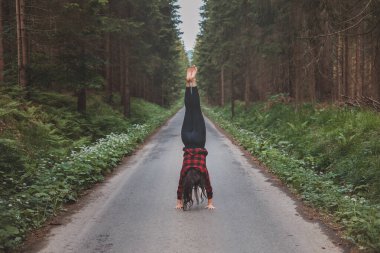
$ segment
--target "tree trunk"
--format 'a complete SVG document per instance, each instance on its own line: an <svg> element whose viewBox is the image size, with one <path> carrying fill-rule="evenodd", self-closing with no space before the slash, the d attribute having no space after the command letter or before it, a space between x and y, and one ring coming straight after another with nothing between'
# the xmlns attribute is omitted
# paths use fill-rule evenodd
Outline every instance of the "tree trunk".
<svg viewBox="0 0 380 253"><path fill-rule="evenodd" d="M222 65L221 70L221 78L220 93L220 105L223 106L224 106L225 102L224 97L224 65Z"/></svg>
<svg viewBox="0 0 380 253"><path fill-rule="evenodd" d="M360 99L363 94L363 89L364 81L363 77L364 69L364 63L365 65L364 58L364 52L363 39L361 35L358 35L357 39L356 58L356 62L357 68L356 66L357 71L356 76L356 92L355 97L359 99ZM362 31L359 27L359 33L362 33Z"/></svg>
<svg viewBox="0 0 380 253"><path fill-rule="evenodd" d="M250 64L247 64L245 78L245 86L244 91L245 89L244 96L245 104L245 108L248 109L250 102Z"/></svg>
<svg viewBox="0 0 380 253"><path fill-rule="evenodd" d="M16 8L16 25L17 43L17 54L18 72L18 83L21 84L20 79L20 73L22 69L22 61L21 52L22 44L21 40L20 23L20 0L16 0L15 4Z"/></svg>
<svg viewBox="0 0 380 253"><path fill-rule="evenodd" d="M146 88L147 82L145 74L142 78L143 78L143 99L146 100L147 100L147 86Z"/></svg>
<svg viewBox="0 0 380 253"><path fill-rule="evenodd" d="M2 84L4 80L4 52L3 35L3 0L0 0L0 84Z"/></svg>
<svg viewBox="0 0 380 253"><path fill-rule="evenodd" d="M297 112L301 103L301 98L303 94L303 87L301 84L305 80L304 72L302 68L303 51L303 47L301 42L296 38L297 34L301 31L302 27L303 17L302 18L301 4L300 0L294 2L293 9L293 18L295 33L293 39L292 49L293 55L294 73L294 77L293 81L294 85L296 110Z"/></svg>
<svg viewBox="0 0 380 253"><path fill-rule="evenodd" d="M124 115L125 117L130 118L131 114L130 105L131 104L130 97L130 89L129 76L129 72L128 55L128 51L125 55L125 63L126 61L125 68L125 78L123 91L124 103L123 107Z"/></svg>
<svg viewBox="0 0 380 253"><path fill-rule="evenodd" d="M343 88L345 84L344 83L344 72L343 68L344 64L344 53L343 55L344 47L344 40L342 35L338 33L337 46L337 52L336 69L335 73L336 77L336 82L337 84L335 90L334 88L334 93L335 93L332 97L332 102L337 101L342 101Z"/></svg>
<svg viewBox="0 0 380 253"><path fill-rule="evenodd" d="M22 48L22 58L23 70L21 73L21 83L23 87L26 87L27 85L27 77L26 73L28 64L27 49L26 29L25 28L25 4L24 0L20 0L20 22L21 20L20 27L21 38Z"/></svg>
<svg viewBox="0 0 380 253"><path fill-rule="evenodd" d="M125 73L124 75L125 69L125 59L124 52L123 41L120 37L119 44L119 72L120 80L120 84L121 102L120 100L122 107L124 104L124 96L125 78Z"/></svg>
<svg viewBox="0 0 380 253"><path fill-rule="evenodd" d="M121 81L122 89L122 99L123 113L125 117L129 118L130 116L130 96L129 77L128 54L127 49L125 45L121 39L120 44L120 72L122 83Z"/></svg>
<svg viewBox="0 0 380 253"><path fill-rule="evenodd" d="M113 100L113 94L112 75L112 65L111 60L112 62L111 40L111 36L109 32L106 35L106 46L105 44L106 50L105 49L106 59L106 101L110 104L112 104Z"/></svg>
<svg viewBox="0 0 380 253"><path fill-rule="evenodd" d="M86 93L86 89L85 87L81 87L78 92L77 97L77 111L80 113L85 113L86 111L87 98ZM84 85L84 83L86 79L86 61L85 63L86 50L84 46L85 45L81 45L81 71L83 79L81 85Z"/></svg>
<svg viewBox="0 0 380 253"><path fill-rule="evenodd" d="M235 104L234 87L234 74L232 71L231 76L230 86L231 98L231 115L232 119L234 118L235 114Z"/></svg>
<svg viewBox="0 0 380 253"><path fill-rule="evenodd" d="M349 45L347 36L345 36L344 41L344 53L343 57L344 57L343 65L344 89L344 94L340 94L340 96L343 95L350 96L350 81L351 83L350 76L350 66L349 61L350 63L349 55L350 57L349 50Z"/></svg>
<svg viewBox="0 0 380 253"><path fill-rule="evenodd" d="M20 86L24 88L27 86L26 68L27 66L27 45L26 41L25 18L25 7L24 0L16 0L16 13L17 33L17 37L18 59L18 81Z"/></svg>
<svg viewBox="0 0 380 253"><path fill-rule="evenodd" d="M377 35L375 50L374 63L374 78L373 78L375 81L374 85L376 86L375 89L377 94L374 94L373 98L380 100L380 35Z"/></svg>

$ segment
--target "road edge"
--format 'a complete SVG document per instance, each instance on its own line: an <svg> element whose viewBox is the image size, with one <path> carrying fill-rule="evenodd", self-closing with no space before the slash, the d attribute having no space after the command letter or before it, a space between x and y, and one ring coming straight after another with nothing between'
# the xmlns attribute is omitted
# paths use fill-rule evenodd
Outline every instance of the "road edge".
<svg viewBox="0 0 380 253"><path fill-rule="evenodd" d="M337 223L333 222L333 217L325 213L320 213L314 208L306 204L297 193L293 191L288 187L266 166L258 159L254 156L242 146L241 146L239 142L233 138L233 136L221 127L209 117L205 111L203 115L207 118L214 128L221 132L226 138L244 154L244 156L251 165L259 170L270 182L274 186L278 188L294 201L298 211L302 218L307 221L319 224L322 230L326 235L332 242L335 246L342 248L344 253L362 253L354 244L342 238L342 230L339 229L340 226Z"/></svg>
<svg viewBox="0 0 380 253"><path fill-rule="evenodd" d="M62 205L62 209L58 213L46 220L42 226L36 229L28 231L22 244L13 252L17 253L28 252L36 252L44 247L47 237L46 237L54 227L64 225L70 221L70 217L85 207L92 199L90 198L92 193L96 192L100 188L109 182L114 177L121 173L124 170L129 169L126 165L134 155L145 147L163 127L165 127L182 108L182 107L175 109L171 115L154 130L140 143L136 147L131 153L125 156L120 162L111 172L104 176L104 180L94 184L89 188L80 193L77 200L72 203L66 203Z"/></svg>

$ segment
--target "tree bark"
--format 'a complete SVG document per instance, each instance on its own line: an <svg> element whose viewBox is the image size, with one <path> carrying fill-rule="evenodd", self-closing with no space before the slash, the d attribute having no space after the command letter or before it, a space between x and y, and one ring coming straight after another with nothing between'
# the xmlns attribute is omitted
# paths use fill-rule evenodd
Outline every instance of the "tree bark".
<svg viewBox="0 0 380 253"><path fill-rule="evenodd" d="M77 97L77 111L80 113L85 113L86 111L87 98L86 89L85 87L81 87L78 92ZM86 69L85 64L86 66L85 58L86 54L86 50L84 46L85 45L81 45L81 71L83 78L84 79L80 81L84 82L80 85L84 85L84 83L86 79Z"/></svg>
<svg viewBox="0 0 380 253"><path fill-rule="evenodd" d="M128 118L130 117L130 96L129 77L128 54L126 45L122 39L120 39L120 71L121 87L121 91L123 111L124 116Z"/></svg>
<svg viewBox="0 0 380 253"><path fill-rule="evenodd" d="M2 84L4 80L4 52L3 35L3 17L4 19L3 12L3 0L0 0L0 84Z"/></svg>
<svg viewBox="0 0 380 253"><path fill-rule="evenodd" d="M235 104L234 87L234 74L232 70L231 77L230 85L231 99L231 115L232 119L234 118L235 114Z"/></svg>
<svg viewBox="0 0 380 253"><path fill-rule="evenodd" d="M245 106L246 110L249 106L250 102L250 64L248 63L246 68L245 81L245 86L244 90L245 90L244 94Z"/></svg>
<svg viewBox="0 0 380 253"><path fill-rule="evenodd" d="M143 93L142 98L145 100L147 100L147 90L146 86L147 84L146 76L144 74L142 78L143 86Z"/></svg>
<svg viewBox="0 0 380 253"><path fill-rule="evenodd" d="M124 52L123 41L120 37L119 44L119 72L120 84L121 102L120 100L122 107L124 104L124 98L125 76L125 59Z"/></svg>
<svg viewBox="0 0 380 253"><path fill-rule="evenodd" d="M111 36L109 32L107 32L106 35L106 53L105 51L106 57L106 101L110 104L112 104L113 100L113 94L112 75L112 62L111 40Z"/></svg>
<svg viewBox="0 0 380 253"><path fill-rule="evenodd" d="M357 40L357 46L356 50L357 54L357 57L356 61L357 67L356 66L357 71L356 76L357 74L356 83L356 98L360 99L363 94L364 78L363 80L364 74L364 52L363 39L361 35L358 35ZM359 27L359 33L363 32L362 31Z"/></svg>
<svg viewBox="0 0 380 253"><path fill-rule="evenodd" d="M123 105L124 116L128 118L130 118L131 114L130 105L131 104L130 97L130 92L129 73L128 54L128 52L126 52L125 57L125 77L123 89L124 104Z"/></svg>
<svg viewBox="0 0 380 253"><path fill-rule="evenodd" d="M299 28L301 20L299 12L299 0L293 1L290 7L290 12L291 14L289 18L290 28L294 31L290 41L290 45L288 53L289 55L288 59L289 63L288 62L289 72L289 79L290 95L294 100L296 107L296 111L298 111L299 101L299 81L298 81L301 77L299 71L299 56L300 46L297 39L297 34L300 30Z"/></svg>
<svg viewBox="0 0 380 253"><path fill-rule="evenodd" d="M221 70L221 77L220 92L220 105L223 106L224 106L225 102L224 95L224 85L225 87L224 82L224 65L222 65Z"/></svg>
<svg viewBox="0 0 380 253"><path fill-rule="evenodd" d="M18 72L18 83L21 84L20 79L20 72L22 68L22 61L21 52L22 44L21 40L20 23L20 0L16 0L15 4L16 8L16 25L17 43L17 54Z"/></svg>
<svg viewBox="0 0 380 253"><path fill-rule="evenodd" d="M25 7L24 0L16 0L16 13L17 33L17 37L18 59L18 81L20 86L24 88L27 86L26 68L27 66L27 45L26 41L25 18Z"/></svg>
<svg viewBox="0 0 380 253"><path fill-rule="evenodd" d="M376 46L375 47L374 66L374 74L375 86L376 94L374 94L374 98L379 100L380 98L380 35L377 35L376 42L375 41Z"/></svg>
<svg viewBox="0 0 380 253"><path fill-rule="evenodd" d="M24 87L28 86L27 85L27 72L26 74L28 64L27 49L26 29L25 28L25 4L24 0L20 0L20 22L21 20L20 27L21 38L22 48L22 60L23 66L21 74L21 85Z"/></svg>
<svg viewBox="0 0 380 253"><path fill-rule="evenodd" d="M334 88L335 93L332 98L332 102L337 101L342 101L342 97L344 84L344 72L343 68L344 64L344 56L343 52L344 46L343 36L340 34L338 34L337 45L337 52L336 69L335 73L336 77L336 82L337 84L335 90Z"/></svg>
<svg viewBox="0 0 380 253"><path fill-rule="evenodd" d="M344 94L340 94L340 96L342 95L351 96L350 93L350 82L351 84L350 77L350 61L349 56L350 58L349 49L349 44L347 36L345 36L344 39L344 53L343 57L344 57L343 65L344 89Z"/></svg>
<svg viewBox="0 0 380 253"><path fill-rule="evenodd" d="M294 81L295 97L296 111L298 111L299 107L302 102L303 91L303 87L302 85L305 79L304 72L302 68L303 50L303 46L301 42L296 38L296 34L302 31L302 24L303 20L301 8L301 4L300 0L294 1L293 10L293 19L294 17L293 23L296 33L293 38L293 42L292 47L293 52L294 76Z"/></svg>

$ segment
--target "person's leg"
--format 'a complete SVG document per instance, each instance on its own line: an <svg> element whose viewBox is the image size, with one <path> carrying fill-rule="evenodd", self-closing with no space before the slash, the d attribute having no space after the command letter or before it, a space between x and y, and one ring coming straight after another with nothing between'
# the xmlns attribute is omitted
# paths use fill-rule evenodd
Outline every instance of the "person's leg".
<svg viewBox="0 0 380 253"><path fill-rule="evenodd" d="M189 110L190 110L192 106L191 105L191 99L192 101L191 97L192 93L191 95L191 87L186 87L185 94L184 103L185 101L185 108Z"/></svg>
<svg viewBox="0 0 380 253"><path fill-rule="evenodd" d="M200 100L198 90L196 86L195 76L197 72L197 67L193 66L187 69L187 82L185 94L185 107L186 109L183 123L181 131L181 137L185 147L190 148L204 148L206 139L206 133L205 122L201 111L200 104Z"/></svg>
<svg viewBox="0 0 380 253"><path fill-rule="evenodd" d="M194 82L195 77L197 70L198 69L194 66L187 68L186 83L186 87L190 87L192 82Z"/></svg>
<svg viewBox="0 0 380 253"><path fill-rule="evenodd" d="M193 124L192 113L191 98L191 94L190 87L186 87L185 96L185 114L183 122L181 131L181 135L182 141L185 146L186 147L192 144L192 140Z"/></svg>
<svg viewBox="0 0 380 253"><path fill-rule="evenodd" d="M206 140L206 130L204 118L201 110L200 103L199 93L197 87L195 86L196 87L192 87L191 102L191 109L192 107L191 114L192 122L193 136L194 142L197 147L199 147L204 148Z"/></svg>

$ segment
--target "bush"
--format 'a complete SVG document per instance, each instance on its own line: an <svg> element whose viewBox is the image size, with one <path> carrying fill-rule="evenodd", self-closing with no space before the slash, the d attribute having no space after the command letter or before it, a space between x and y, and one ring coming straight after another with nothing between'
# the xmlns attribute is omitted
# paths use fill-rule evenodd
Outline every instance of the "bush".
<svg viewBox="0 0 380 253"><path fill-rule="evenodd" d="M18 246L28 230L41 226L46 219L58 211L64 203L76 200L81 191L98 182L119 163L124 156L129 154L155 129L175 111L179 109L179 103L170 109L166 109L139 99L132 99L132 119L125 119L118 108L114 108L104 103L98 96L93 96L90 100L87 115L80 115L71 107L73 100L71 96L52 93L32 93L32 102L28 102L15 96L4 95L0 90L0 180L0 252L11 250Z"/></svg>
<svg viewBox="0 0 380 253"><path fill-rule="evenodd" d="M22 237L24 232L28 230L39 226L59 209L62 203L76 200L78 193L95 183L103 180L103 176L112 170L120 161L124 156L131 153L138 143L140 143L149 132L149 125L134 125L129 129L128 133L118 135L114 134L109 135L103 139L98 140L94 145L83 147L78 152L74 152L62 162L52 165L48 159L44 160L38 169L38 177L30 184L25 184L19 192L0 202L0 210L7 211L2 213L0 219L2 230L0 230L0 244L5 249L17 245Z"/></svg>
<svg viewBox="0 0 380 253"><path fill-rule="evenodd" d="M303 200L313 206L325 212L333 214L336 218L345 228L346 238L363 248L370 249L375 252L380 250L380 207L379 200L380 186L379 167L380 156L379 141L380 118L377 113L347 108L323 108L319 109L306 105L297 112L289 105L276 103L270 105L262 103L254 105L245 112L241 104L236 107L236 117L231 121L228 108L206 108L207 114L234 137L241 145L255 156L292 189L300 194Z"/></svg>

